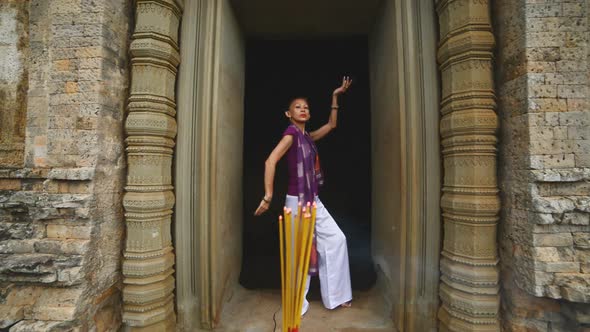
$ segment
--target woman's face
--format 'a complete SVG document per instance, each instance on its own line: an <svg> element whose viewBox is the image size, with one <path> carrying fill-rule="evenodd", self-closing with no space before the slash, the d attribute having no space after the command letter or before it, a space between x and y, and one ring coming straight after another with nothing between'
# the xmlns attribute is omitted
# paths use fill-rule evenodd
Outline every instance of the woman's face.
<svg viewBox="0 0 590 332"><path fill-rule="evenodd" d="M304 99L297 99L293 100L287 113L287 117L295 121L304 123L308 121L310 117L309 107L307 103Z"/></svg>

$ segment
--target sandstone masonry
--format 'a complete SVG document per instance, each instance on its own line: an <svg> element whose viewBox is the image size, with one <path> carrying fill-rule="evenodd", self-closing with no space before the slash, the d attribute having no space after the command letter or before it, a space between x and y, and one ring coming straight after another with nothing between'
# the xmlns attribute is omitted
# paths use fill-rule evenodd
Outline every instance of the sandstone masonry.
<svg viewBox="0 0 590 332"><path fill-rule="evenodd" d="M0 81L2 113L10 115L11 122L1 122L2 131L11 130L9 139L2 136L0 154L0 292L0 328L12 331L57 331L78 330L116 331L121 323L121 255L124 232L121 202L125 170L123 121L128 82L128 47L130 4L120 0L8 0L0 5L2 32L0 43L0 58L14 59L12 64L3 63Z"/></svg>
<svg viewBox="0 0 590 332"><path fill-rule="evenodd" d="M503 321L506 331L570 331L583 330L590 326L590 252L587 240L590 235L590 170L589 53L589 22L590 10L588 1L517 1L499 0L494 5L495 30L498 42L497 59L497 81L501 127L500 179L502 194L502 218L500 235L501 263L503 274Z"/></svg>

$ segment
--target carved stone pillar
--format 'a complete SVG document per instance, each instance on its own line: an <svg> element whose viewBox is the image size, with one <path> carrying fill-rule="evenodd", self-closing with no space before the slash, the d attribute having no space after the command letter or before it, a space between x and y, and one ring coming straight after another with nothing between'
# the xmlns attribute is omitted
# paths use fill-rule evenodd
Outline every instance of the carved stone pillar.
<svg viewBox="0 0 590 332"><path fill-rule="evenodd" d="M123 297L124 305L123 320L128 331L171 331L175 329L173 264L174 260L170 226L174 197L171 174L174 140L176 133L175 108L175 82L179 61L178 32L182 9L182 2L177 0L137 0L136 5L136 24L130 47L132 71L131 87L126 124L128 173L124 200L127 234L123 265L124 282Z"/></svg>
<svg viewBox="0 0 590 332"><path fill-rule="evenodd" d="M498 313L499 308L498 259L496 244L496 230L500 205L496 176L496 132L498 125L494 89L492 64L494 41L490 19L489 4L487 0L441 0L437 2L440 28L440 41L438 55L442 83L440 128L444 161L444 179L441 203L444 223L444 242L440 266L441 270L440 295L442 304L439 310L440 331L500 331Z"/></svg>

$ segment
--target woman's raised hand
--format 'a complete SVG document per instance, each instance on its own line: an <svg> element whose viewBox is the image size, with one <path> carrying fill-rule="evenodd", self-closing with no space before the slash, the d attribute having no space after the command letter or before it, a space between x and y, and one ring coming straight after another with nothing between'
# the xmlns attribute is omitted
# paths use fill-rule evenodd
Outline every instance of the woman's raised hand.
<svg viewBox="0 0 590 332"><path fill-rule="evenodd" d="M344 76L342 81L342 85L336 89L334 90L333 95L335 95L337 96L347 91L347 90L350 86L352 83L352 79L349 78L351 77L345 76Z"/></svg>

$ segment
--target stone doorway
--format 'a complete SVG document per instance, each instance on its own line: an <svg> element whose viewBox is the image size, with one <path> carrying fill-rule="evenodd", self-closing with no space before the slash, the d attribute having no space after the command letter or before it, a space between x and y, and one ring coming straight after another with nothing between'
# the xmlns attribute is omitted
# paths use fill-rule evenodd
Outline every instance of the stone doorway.
<svg viewBox="0 0 590 332"><path fill-rule="evenodd" d="M429 55L431 73L421 64L414 64L417 71L411 71L403 61L403 46L391 43L401 31L396 31L395 10L393 3L366 2L340 14L356 28L337 29L331 22L316 21L330 13L321 14L313 2L298 2L273 11L271 3L248 1L248 7L237 1L232 3L224 2L212 6L212 15L200 16L202 24L207 25L210 19L215 19L211 26L214 37L209 41L199 41L204 35L197 36L197 49L210 50L211 59L197 54L197 73L210 71L210 79L196 83L196 91L206 91L210 99L203 104L196 98L201 110L209 110L196 115L192 129L188 129L190 120L183 118L183 109L179 107L179 123L178 152L185 143L185 132L199 134L202 139L187 143L196 148L196 162L202 173L194 178L197 183L208 183L209 191L196 200L200 206L195 209L208 214L197 218L209 244L198 251L207 255L207 263L201 261L201 271L210 269L208 275L183 274L184 268L177 264L178 302L183 302L180 290L184 278L195 278L206 285L199 302L208 302L209 316L201 318L213 327L220 324L223 307L233 293L241 266L241 196L245 190L241 187L245 77L245 49L248 36L252 35L264 38L315 38L357 35L365 35L368 40L368 53L372 127L371 134L372 147L366 146L373 165L372 196L374 206L371 213L374 232L372 250L383 289L379 293L384 294L393 311L393 320L399 330L404 330L406 314L414 305L407 301L406 279L420 275L419 291L430 309L423 306L421 314L430 318L429 326L435 326L434 314L427 311L438 306L436 291L439 223L437 218L424 219L431 223L427 240L420 232L412 233L412 225L410 214L416 201L410 201L404 195L422 196L427 194L416 184L427 181L431 187L438 188L438 141L435 135L426 138L426 132L435 132L438 119L436 102L419 109L408 94L426 82L431 85L420 87L434 102L437 98L437 81L414 80L421 75L436 76L433 53ZM409 265L409 252L411 245L406 241L416 241L422 244L424 252L415 260L419 263L415 268ZM177 256L180 261L186 253L181 247L182 236L187 233L184 223L176 217ZM183 172L189 165L184 154L176 156L177 172ZM289 21L289 10L295 15L314 12L315 7L317 19L310 17ZM185 326L195 326L186 319L195 315L187 315L179 308L179 321ZM177 184L177 211L183 209L180 196L185 196L182 185ZM429 20L429 39L434 50L433 10ZM433 196L421 199L437 202L440 198L436 189ZM405 74L413 86L400 84ZM180 85L184 83L184 72L181 64L180 73ZM435 167L413 166L427 162ZM372 21L380 21L379 25L371 28ZM417 140L428 140L428 144L420 144ZM266 26L258 25L266 17ZM206 147L199 142L210 142ZM413 127L406 121L415 121ZM190 15L187 8L184 15ZM422 150L430 146L430 151ZM439 215L435 209L433 216Z"/></svg>
<svg viewBox="0 0 590 332"><path fill-rule="evenodd" d="M413 1L398 0L367 2L347 9L352 16L360 16L372 29L365 31L369 41L372 129L372 255L378 269L380 292L391 305L390 317L399 331L428 331L436 328L439 303L440 201L446 217L440 294L443 304L440 310L441 330L459 330L467 326L483 326L486 330L497 331L497 277L495 247L495 224L498 206L495 176L495 119L489 48L490 32L481 30L490 26L487 1ZM173 224L175 260L169 238L153 244L148 232L138 233L128 225L128 244L124 264L126 304L124 319L129 326L170 329L175 320L182 331L219 326L224 303L234 294L241 260L241 227L242 195L241 176L244 76L244 36L251 32L312 35L324 32L351 34L330 23L334 7L346 15L340 4L323 1L321 6L309 1L298 1L290 12L310 15L290 25L279 14L286 4L267 15L274 1L235 2L221 1L190 1L185 4L175 1L138 2L138 20L131 49L134 60L128 131L129 180L125 203L129 225L155 225L165 236L176 196ZM173 194L169 175L171 155L158 159L153 155L169 152L178 122L178 133L175 152L175 185ZM178 61L178 37L175 30L181 17L180 62L177 86L178 112L174 122L174 80ZM441 28L438 59L441 63L442 87L438 85L436 61L436 4ZM165 80L149 92L149 76L140 73L161 70ZM439 116L443 150L446 194L441 196ZM176 295L173 309L170 283L175 263ZM157 168L163 177L153 178L140 176ZM259 18L253 28L247 24L247 16ZM361 29L362 25L350 24L339 27ZM280 18L278 29L272 18ZM439 99L443 110L439 113Z"/></svg>

